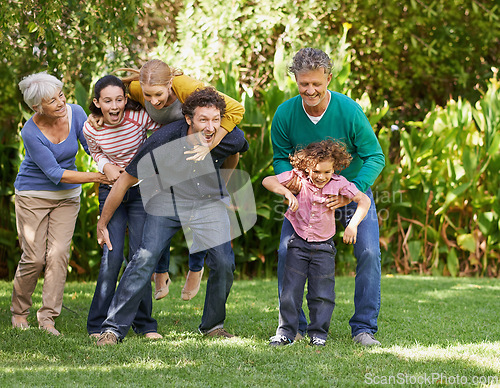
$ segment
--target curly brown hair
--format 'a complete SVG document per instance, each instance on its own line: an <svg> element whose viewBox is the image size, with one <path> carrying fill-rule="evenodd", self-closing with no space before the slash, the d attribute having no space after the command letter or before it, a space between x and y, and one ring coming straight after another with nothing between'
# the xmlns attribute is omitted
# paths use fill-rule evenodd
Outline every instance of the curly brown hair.
<svg viewBox="0 0 500 388"><path fill-rule="evenodd" d="M196 107L214 107L220 111L221 118L224 116L226 108L226 104L224 99L218 92L215 88L209 86L204 88L196 90L187 97L182 106L182 113L193 119L195 112Z"/></svg>
<svg viewBox="0 0 500 388"><path fill-rule="evenodd" d="M334 141L329 139L318 142L311 143L304 148L296 150L294 154L289 156L292 166L298 170L305 171L309 168L314 167L320 162L327 160L332 160L334 171L338 172L348 167L353 157L347 152L346 145L339 141Z"/></svg>

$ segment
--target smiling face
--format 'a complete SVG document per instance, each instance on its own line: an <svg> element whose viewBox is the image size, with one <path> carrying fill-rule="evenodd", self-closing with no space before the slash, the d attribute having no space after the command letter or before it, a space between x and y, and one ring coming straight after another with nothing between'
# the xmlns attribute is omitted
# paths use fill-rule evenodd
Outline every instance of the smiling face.
<svg viewBox="0 0 500 388"><path fill-rule="evenodd" d="M61 89L57 89L53 96L47 99L43 99L40 106L34 106L35 111L41 112L45 116L53 118L65 117L67 112L66 109L66 99L64 94Z"/></svg>
<svg viewBox="0 0 500 388"><path fill-rule="evenodd" d="M141 84L143 94L146 101L150 102L155 109L161 109L166 106L170 105L168 100L172 101L174 97L170 82L166 85L155 85Z"/></svg>
<svg viewBox="0 0 500 388"><path fill-rule="evenodd" d="M192 119L186 115L185 118L189 126L188 135L195 134L198 142L203 145L209 147L213 142L217 131L219 130L221 122L220 110L213 106L208 107L197 107L194 111L194 115Z"/></svg>
<svg viewBox="0 0 500 388"><path fill-rule="evenodd" d="M319 68L314 70L300 71L295 76L299 92L306 107L322 109L325 109L329 99L324 99L327 95L327 87L331 80L332 76L331 74L326 74L324 68Z"/></svg>
<svg viewBox="0 0 500 388"><path fill-rule="evenodd" d="M127 97L125 96L122 87L111 85L102 89L98 101L95 97L93 101L96 107L100 109L102 113L104 122L109 125L114 125L119 124L122 120L125 112L125 108L127 101Z"/></svg>
<svg viewBox="0 0 500 388"><path fill-rule="evenodd" d="M316 166L307 169L306 172L314 185L319 188L324 187L331 179L334 172L334 165L333 160L324 160L316 164Z"/></svg>

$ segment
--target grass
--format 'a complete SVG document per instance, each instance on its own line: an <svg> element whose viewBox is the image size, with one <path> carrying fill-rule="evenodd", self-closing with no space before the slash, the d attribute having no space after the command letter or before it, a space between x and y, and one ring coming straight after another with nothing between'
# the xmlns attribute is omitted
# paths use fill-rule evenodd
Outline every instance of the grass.
<svg viewBox="0 0 500 388"><path fill-rule="evenodd" d="M237 340L208 339L197 333L204 303L204 291L188 303L179 299L183 282L179 279L172 284L170 294L163 300L154 302L154 314L165 340L152 342L130 332L122 344L97 348L86 333L86 318L95 283L68 283L65 290L64 308L55 325L65 336L58 338L34 328L25 331L12 329L10 323L10 302L12 287L10 282L0 282L0 386L5 387L115 387L119 386L142 387L168 386L179 387L363 387L372 385L393 386L481 386L481 382L489 386L500 386L500 279L489 279L385 276L382 280L382 304L377 337L383 344L378 348L364 348L351 342L348 321L354 310L353 301L354 277L338 277L336 284L337 302L326 347L317 349L304 340L288 347L270 348L267 339L274 334L278 319L276 280L236 281L227 304L226 330L239 335ZM34 308L28 319L32 326L36 326L35 310L40 306L41 281L34 294Z"/></svg>

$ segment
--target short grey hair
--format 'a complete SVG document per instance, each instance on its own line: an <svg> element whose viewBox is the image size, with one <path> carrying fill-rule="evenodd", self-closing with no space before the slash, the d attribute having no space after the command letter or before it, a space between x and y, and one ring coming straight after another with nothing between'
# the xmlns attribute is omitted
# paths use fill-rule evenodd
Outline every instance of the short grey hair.
<svg viewBox="0 0 500 388"><path fill-rule="evenodd" d="M51 98L58 90L63 88L64 83L57 78L44 72L40 72L25 77L18 83L25 102L31 109L35 110L33 106L39 106L38 112L43 113L41 110L41 104L43 100Z"/></svg>
<svg viewBox="0 0 500 388"><path fill-rule="evenodd" d="M321 68L325 69L325 74L331 74L332 64L330 57L322 50L308 47L300 49L295 55L293 59L292 64L289 68L289 71L295 75L300 72L305 71L315 70Z"/></svg>

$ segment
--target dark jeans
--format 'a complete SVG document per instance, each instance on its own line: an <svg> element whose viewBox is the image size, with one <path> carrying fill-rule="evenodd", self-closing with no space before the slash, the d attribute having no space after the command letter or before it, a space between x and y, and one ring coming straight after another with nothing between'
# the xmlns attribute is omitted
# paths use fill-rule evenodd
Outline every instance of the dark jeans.
<svg viewBox="0 0 500 388"><path fill-rule="evenodd" d="M358 227L357 242L354 246L354 254L357 260L354 301L355 312L349 322L351 329L351 333L353 337L363 332L376 333L378 329L377 322L380 309L381 255L379 241L379 230L377 213L371 189L367 189L366 194L371 200L371 205L367 215ZM283 223L278 254L278 291L281 295L283 276L286 260L287 244L294 231L290 222L285 218ZM336 210L336 217L345 228L357 208L357 203L352 202L346 206ZM302 310L299 321L299 332L304 333L307 328L307 320Z"/></svg>
<svg viewBox="0 0 500 388"><path fill-rule="evenodd" d="M98 278L87 321L87 330L89 334L100 333L102 324L107 316L109 307L114 296L117 281L124 259L124 246L126 230L128 225L129 251L132 255L139 246L142 239L143 228L146 217L138 186L129 189L120 205L116 210L108 225L108 230L113 249L111 251L104 246ZM151 317L152 311L151 284L144 289L132 326L137 333L143 334L157 331L157 321ZM110 186L100 185L99 190L99 206L101 211L105 201L110 191Z"/></svg>
<svg viewBox="0 0 500 388"><path fill-rule="evenodd" d="M208 249L206 261L210 271L208 281L204 308L201 323L199 327L200 332L204 333L223 326L226 314L225 304L233 282L233 273L235 269L234 256L231 246L229 218L224 204L219 201L204 205L194 201L184 206L177 204L179 214L183 214L183 222L177 217L156 216L147 214L141 246L134 255L123 275L109 309L107 318L102 325L102 331L111 331L121 339L125 337L137 312L145 287L150 286L150 278L156 267L159 259L177 231L183 227L189 226L192 230L195 242L199 239L204 241L208 238L214 241L228 241Z"/></svg>
<svg viewBox="0 0 500 388"><path fill-rule="evenodd" d="M302 303L306 278L308 282L307 293L307 300L309 311L310 323L306 329L311 338L316 337L326 340L335 304L335 257L336 251L332 239L322 242L307 242L294 233L288 242L287 257L283 280L283 288L281 293L280 302L279 326L276 334L285 336L293 341L298 330L299 324L299 317L302 310Z"/></svg>
<svg viewBox="0 0 500 388"><path fill-rule="evenodd" d="M199 272L203 268L205 257L208 251L204 251L196 252L189 254L189 259L188 263L190 271ZM164 253L160 259L157 266L155 270L156 273L164 273L169 272L170 249L166 249Z"/></svg>

